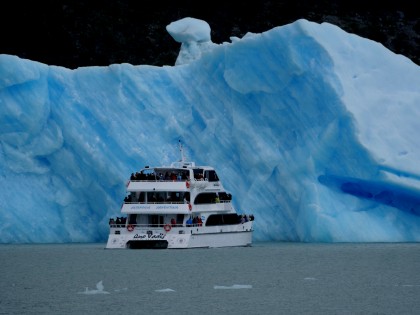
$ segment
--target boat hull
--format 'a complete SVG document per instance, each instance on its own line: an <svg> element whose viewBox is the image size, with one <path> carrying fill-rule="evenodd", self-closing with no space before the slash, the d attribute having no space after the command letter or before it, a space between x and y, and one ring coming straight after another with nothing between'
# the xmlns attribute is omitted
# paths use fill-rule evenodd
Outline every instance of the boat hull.
<svg viewBox="0 0 420 315"><path fill-rule="evenodd" d="M107 249L124 249L128 248L133 249L167 249L196 248L240 247L252 245L252 222L246 223L229 226L220 226L204 227L200 226L192 227L173 227L170 231L166 231L162 228L135 228L131 232L124 227L118 228L112 228L106 246Z"/></svg>

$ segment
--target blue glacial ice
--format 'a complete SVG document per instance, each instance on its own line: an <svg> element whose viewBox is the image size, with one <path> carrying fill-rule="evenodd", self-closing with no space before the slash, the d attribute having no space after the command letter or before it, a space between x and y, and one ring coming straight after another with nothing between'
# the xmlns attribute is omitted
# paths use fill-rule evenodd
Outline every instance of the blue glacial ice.
<svg viewBox="0 0 420 315"><path fill-rule="evenodd" d="M420 136L420 68L407 58L393 53L378 43L346 32L334 25L301 20L258 34L249 34L222 44L212 44L208 23L188 18L169 24L166 30L182 44L176 64L160 67L146 65L114 64L104 67L84 67L73 70L23 59L12 55L0 55L0 243L38 243L105 242L108 232L108 218L118 216L129 174L147 165L167 165L179 159L178 140L183 142L188 160L215 167L226 188L232 193L237 211L255 214L254 241L351 242L420 242Z"/></svg>

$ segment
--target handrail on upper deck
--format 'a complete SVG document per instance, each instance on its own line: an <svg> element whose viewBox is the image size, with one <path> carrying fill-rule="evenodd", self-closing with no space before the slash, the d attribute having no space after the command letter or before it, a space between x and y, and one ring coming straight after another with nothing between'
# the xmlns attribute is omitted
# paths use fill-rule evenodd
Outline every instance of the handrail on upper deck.
<svg viewBox="0 0 420 315"><path fill-rule="evenodd" d="M169 225L172 227L187 227L202 226L202 223L201 225L196 223L190 224L172 224L168 223L162 224L118 224L114 223L109 225L112 228L126 228L129 226L135 227L146 228L153 227L153 228L157 227L159 228L163 228L166 226L164 225Z"/></svg>
<svg viewBox="0 0 420 315"><path fill-rule="evenodd" d="M124 201L124 204L189 204L182 201L154 201L148 202ZM202 203L193 203L193 205L204 205L208 204L225 203L230 203L233 201L229 200L219 200L218 202Z"/></svg>

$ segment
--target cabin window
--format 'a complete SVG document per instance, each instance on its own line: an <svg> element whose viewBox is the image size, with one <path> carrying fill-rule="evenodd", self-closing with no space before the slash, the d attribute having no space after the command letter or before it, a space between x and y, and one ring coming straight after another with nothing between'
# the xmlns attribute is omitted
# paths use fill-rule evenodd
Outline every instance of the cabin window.
<svg viewBox="0 0 420 315"><path fill-rule="evenodd" d="M204 169L195 169L193 170L194 174L194 178L197 179L203 179L204 177Z"/></svg>
<svg viewBox="0 0 420 315"><path fill-rule="evenodd" d="M157 196L156 192L147 192L147 202L157 202L158 198L157 200Z"/></svg>
<svg viewBox="0 0 420 315"><path fill-rule="evenodd" d="M223 192L219 192L219 197L220 201L231 201L232 199L232 195L229 193Z"/></svg>
<svg viewBox="0 0 420 315"><path fill-rule="evenodd" d="M165 203L163 202L172 203L185 203L184 198L188 203L190 200L190 192L168 192L170 191L147 192L141 191L143 192L133 192L128 196L126 197L124 201L127 202L153 203Z"/></svg>
<svg viewBox="0 0 420 315"><path fill-rule="evenodd" d="M197 195L194 201L194 204L208 204L215 203L216 201L216 197L217 197L216 193L201 193Z"/></svg>
<svg viewBox="0 0 420 315"><path fill-rule="evenodd" d="M149 220L149 224L151 224L151 226L163 226L164 218L163 216L159 215L150 215Z"/></svg>
<svg viewBox="0 0 420 315"><path fill-rule="evenodd" d="M239 215L235 213L236 214L214 214L209 216L205 223L206 226L225 225L229 225L238 224L240 221L240 217Z"/></svg>
<svg viewBox="0 0 420 315"><path fill-rule="evenodd" d="M144 192L140 192L138 199L138 202L145 202L146 201L145 198L145 193Z"/></svg>
<svg viewBox="0 0 420 315"><path fill-rule="evenodd" d="M182 225L183 223L184 215L182 214L177 214L176 221L177 224Z"/></svg>
<svg viewBox="0 0 420 315"><path fill-rule="evenodd" d="M213 170L208 170L204 172L204 178L210 182L214 182L219 181L219 179L216 172Z"/></svg>
<svg viewBox="0 0 420 315"><path fill-rule="evenodd" d="M130 214L128 217L128 224L131 224L136 225L137 223L137 215L135 214Z"/></svg>

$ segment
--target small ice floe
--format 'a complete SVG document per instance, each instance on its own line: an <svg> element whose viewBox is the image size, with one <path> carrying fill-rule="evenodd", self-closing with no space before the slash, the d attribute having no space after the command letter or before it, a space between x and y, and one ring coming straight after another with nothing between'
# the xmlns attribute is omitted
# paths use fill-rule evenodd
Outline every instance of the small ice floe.
<svg viewBox="0 0 420 315"><path fill-rule="evenodd" d="M305 277L304 280L309 281L313 281L318 280L316 278L312 277Z"/></svg>
<svg viewBox="0 0 420 315"><path fill-rule="evenodd" d="M222 286L216 285L215 284L214 289L251 289L252 287L252 285L243 285L235 284L231 286Z"/></svg>
<svg viewBox="0 0 420 315"><path fill-rule="evenodd" d="M89 290L87 286L85 289L85 291L81 292L78 293L81 294L85 294L89 295L96 294L109 294L109 292L105 291L104 292L104 287L101 279L96 285L96 289Z"/></svg>
<svg viewBox="0 0 420 315"><path fill-rule="evenodd" d="M164 289L155 290L155 292L175 292L175 290L168 288Z"/></svg>
<svg viewBox="0 0 420 315"><path fill-rule="evenodd" d="M114 292L117 292L128 291L128 288L123 288L119 289L114 289Z"/></svg>

